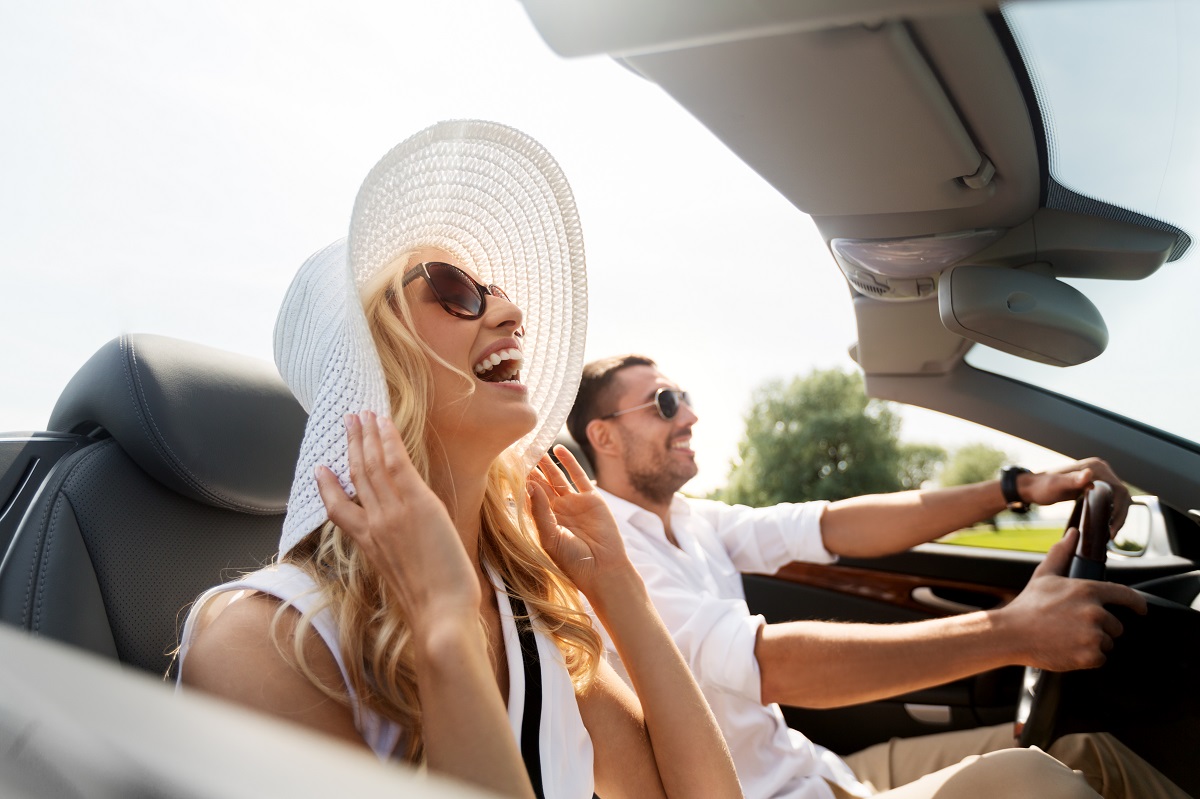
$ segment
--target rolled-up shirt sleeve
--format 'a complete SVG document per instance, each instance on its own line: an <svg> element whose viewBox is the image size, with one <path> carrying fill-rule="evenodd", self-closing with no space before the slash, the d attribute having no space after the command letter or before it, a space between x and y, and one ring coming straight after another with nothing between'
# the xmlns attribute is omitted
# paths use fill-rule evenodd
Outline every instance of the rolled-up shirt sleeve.
<svg viewBox="0 0 1200 799"><path fill-rule="evenodd" d="M763 508L753 508L705 500L689 500L693 512L705 517L716 531L718 538L733 562L741 572L772 574L789 562L831 563L837 558L825 548L821 534L820 522L828 502L785 503Z"/></svg>

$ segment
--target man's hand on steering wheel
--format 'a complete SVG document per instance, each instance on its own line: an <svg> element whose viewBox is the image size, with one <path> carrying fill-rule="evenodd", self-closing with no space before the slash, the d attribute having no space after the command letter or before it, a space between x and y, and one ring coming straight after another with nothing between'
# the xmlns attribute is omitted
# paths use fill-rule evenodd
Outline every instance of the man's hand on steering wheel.
<svg viewBox="0 0 1200 799"><path fill-rule="evenodd" d="M1022 499L1032 504L1045 505L1076 499L1094 481L1099 480L1110 484L1113 496L1113 504L1109 527L1109 538L1113 537L1124 524L1131 498L1129 491L1108 464L1100 458L1092 457L1039 473L1020 474L1017 478L1017 489Z"/></svg>
<svg viewBox="0 0 1200 799"><path fill-rule="evenodd" d="M1014 730L1020 745L1046 748L1055 738L1063 689L1063 671L1102 667L1124 627L1104 605L1126 606L1143 616L1148 612L1148 600L1131 588L1105 581L1108 540L1120 526L1130 496L1120 481L1094 480L1076 502L1065 536L1048 553L1021 594L1001 611L1001 626L1014 622L1016 631L1025 631L1024 643L1030 645L1021 661L1027 666L1018 699L1018 708ZM1112 471L1098 459L1063 476L1079 481L1096 474L1100 468Z"/></svg>
<svg viewBox="0 0 1200 799"><path fill-rule="evenodd" d="M997 626L1008 633L1004 638L1012 640L1017 648L1017 663L1051 671L1063 671L1098 667L1103 664L1115 638L1122 633L1122 625L1103 605L1125 605L1140 614L1146 613L1146 599L1131 588L1113 583L1064 577L1076 549L1079 533L1073 527L1050 550L1020 594L1005 607L995 612Z"/></svg>

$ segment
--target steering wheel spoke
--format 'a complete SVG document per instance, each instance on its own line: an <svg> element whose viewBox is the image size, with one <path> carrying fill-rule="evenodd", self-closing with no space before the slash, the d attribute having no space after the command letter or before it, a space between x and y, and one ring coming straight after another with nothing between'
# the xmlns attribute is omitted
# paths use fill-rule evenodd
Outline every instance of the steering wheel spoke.
<svg viewBox="0 0 1200 799"><path fill-rule="evenodd" d="M1113 493L1110 485L1102 481L1096 481L1078 501L1066 528L1077 527L1081 534L1067 576L1078 579L1104 580L1110 524L1113 510ZM1018 702L1018 709L1014 731L1021 746L1036 746L1045 750L1055 738L1058 714L1062 693L1061 674L1033 668L1026 668Z"/></svg>

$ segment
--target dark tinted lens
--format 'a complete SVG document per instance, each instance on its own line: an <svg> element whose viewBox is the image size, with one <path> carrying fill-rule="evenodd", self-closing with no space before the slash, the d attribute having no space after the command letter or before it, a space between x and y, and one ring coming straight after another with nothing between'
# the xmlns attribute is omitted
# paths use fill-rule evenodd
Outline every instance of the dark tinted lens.
<svg viewBox="0 0 1200 799"><path fill-rule="evenodd" d="M463 272L447 264L431 263L427 267L434 289L441 301L454 311L469 316L478 316L482 309L482 298L475 283Z"/></svg>
<svg viewBox="0 0 1200 799"><path fill-rule="evenodd" d="M660 414L666 419L671 419L676 415L679 409L679 392L672 390L662 390L656 396L656 401Z"/></svg>

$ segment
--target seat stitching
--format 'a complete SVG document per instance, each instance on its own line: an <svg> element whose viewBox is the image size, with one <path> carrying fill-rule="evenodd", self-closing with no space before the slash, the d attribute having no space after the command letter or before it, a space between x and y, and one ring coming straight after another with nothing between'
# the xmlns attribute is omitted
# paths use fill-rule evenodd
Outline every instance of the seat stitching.
<svg viewBox="0 0 1200 799"><path fill-rule="evenodd" d="M30 630L35 632L39 631L46 587L46 573L49 568L49 558L45 557L54 535L55 523L65 502L65 496L61 493L67 479L74 470L83 466L90 460L111 446L115 446L115 442L110 439L88 448L70 470L62 474L53 490L54 501L47 505L43 513L39 550L37 556L37 565L31 569L27 588L24 612ZM34 601L34 588L36 584L36 601Z"/></svg>
<svg viewBox="0 0 1200 799"><path fill-rule="evenodd" d="M56 523L65 500L60 492L55 499L49 525L45 535L42 540L42 548L39 555L37 600L34 605L30 620L30 629L35 632L40 632L41 615L43 611L46 586L46 575L49 569L50 558L45 556L52 544L56 529Z"/></svg>

